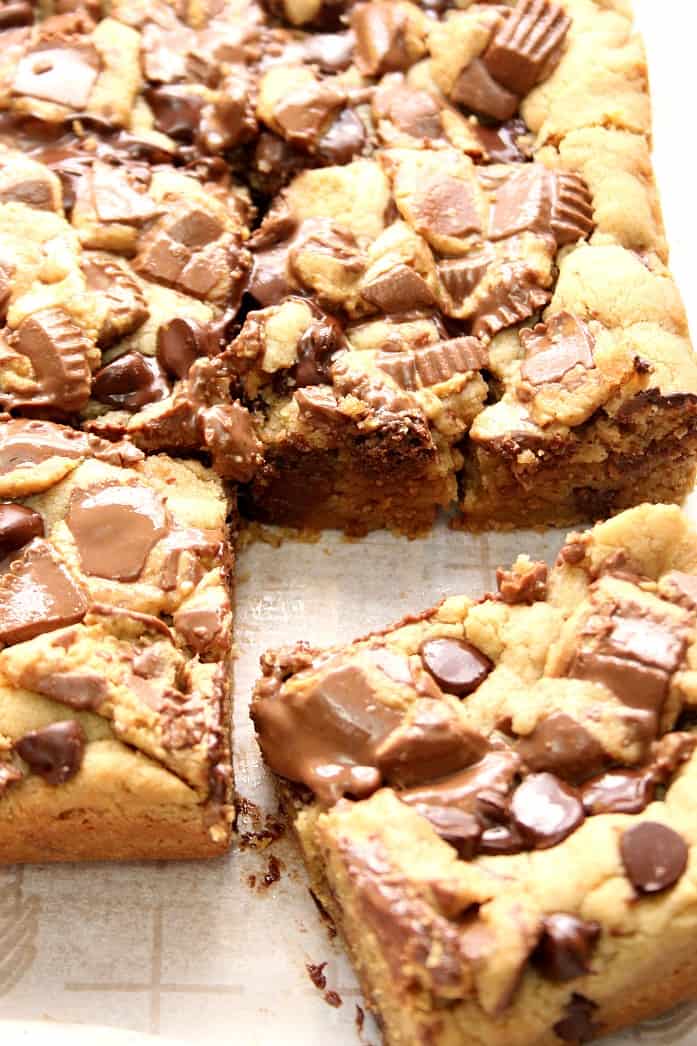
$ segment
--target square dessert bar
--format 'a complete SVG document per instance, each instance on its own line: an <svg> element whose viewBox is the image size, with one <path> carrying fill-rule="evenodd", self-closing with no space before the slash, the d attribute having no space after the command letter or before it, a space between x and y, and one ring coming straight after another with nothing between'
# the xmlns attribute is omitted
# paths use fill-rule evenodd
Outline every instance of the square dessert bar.
<svg viewBox="0 0 697 1046"><path fill-rule="evenodd" d="M591 520L643 501L680 501L693 485L697 455L697 370L683 306L672 278L650 157L650 109L645 61L626 0L506 0L500 3L391 0L113 0L111 4L57 2L0 7L0 401L10 414L70 423L104 439L129 439L145 451L199 457L238 487L243 514L267 522L361 533L384 525L412 535L427 530L440 507L457 507L462 524L472 528Z"/></svg>
<svg viewBox="0 0 697 1046"><path fill-rule="evenodd" d="M198 463L144 455L127 442L110 442L48 421L16 419L0 423L0 861L206 857L227 850L233 813L229 698L232 613L228 588L232 559L225 528L228 505L220 480Z"/></svg>
<svg viewBox="0 0 697 1046"><path fill-rule="evenodd" d="M303 850L315 895L340 927L363 989L390 1046L542 1046L583 1042L662 1011L697 992L695 948L697 880L697 732L697 535L676 507L643 505L626 511L588 532L569 534L552 570L522 554L509 570L497 570L498 590L475 602L461 595L343 648L319 650L305 644L265 654L252 708L262 752L276 774Z"/></svg>

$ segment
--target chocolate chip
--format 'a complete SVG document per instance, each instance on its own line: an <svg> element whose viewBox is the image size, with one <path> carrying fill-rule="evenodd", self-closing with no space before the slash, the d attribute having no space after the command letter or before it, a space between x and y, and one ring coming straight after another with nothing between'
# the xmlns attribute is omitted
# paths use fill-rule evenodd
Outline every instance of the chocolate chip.
<svg viewBox="0 0 697 1046"><path fill-rule="evenodd" d="M329 368L333 356L346 345L342 330L338 323L326 316L323 320L315 322L304 332L298 344L298 359L293 376L298 387L303 387L331 383Z"/></svg>
<svg viewBox="0 0 697 1046"><path fill-rule="evenodd" d="M576 1044L588 1041L599 1034L600 1027L592 1018L598 1007L593 1001L578 993L573 993L564 1010L564 1017L553 1026L554 1033L565 1042Z"/></svg>
<svg viewBox="0 0 697 1046"><path fill-rule="evenodd" d="M147 404L166 398L171 391L160 364L155 359L133 352L117 358L96 373L93 385L93 395L98 401L120 409L138 410Z"/></svg>
<svg viewBox="0 0 697 1046"><path fill-rule="evenodd" d="M34 538L44 536L44 527L43 520L39 513L27 507L11 503L0 503L0 560L20 549Z"/></svg>
<svg viewBox="0 0 697 1046"><path fill-rule="evenodd" d="M686 869L689 853L687 845L681 835L669 827L658 822L644 821L624 831L620 840L620 852L627 876L636 890L641 894L657 893L672 887L681 877Z"/></svg>
<svg viewBox="0 0 697 1046"><path fill-rule="evenodd" d="M576 792L552 774L544 772L530 775L518 786L511 799L511 817L530 846L542 849L555 846L573 832L584 821L584 810Z"/></svg>
<svg viewBox="0 0 697 1046"><path fill-rule="evenodd" d="M192 142L197 131L204 102L202 98L175 87L159 87L146 90L145 95L154 115L156 129L180 141Z"/></svg>
<svg viewBox="0 0 697 1046"><path fill-rule="evenodd" d="M361 119L350 109L346 108L342 110L319 140L317 146L317 155L330 164L344 164L349 162L356 154L360 153L366 143L366 134L365 127Z"/></svg>
<svg viewBox="0 0 697 1046"><path fill-rule="evenodd" d="M23 0L17 0L14 2L11 1L4 4L0 9L0 30L4 30L14 28L31 25L34 20L34 11L31 3Z"/></svg>
<svg viewBox="0 0 697 1046"><path fill-rule="evenodd" d="M439 836L454 847L462 859L469 860L476 856L483 830L480 822L476 816L453 807L439 806L424 804L415 808L431 823Z"/></svg>
<svg viewBox="0 0 697 1046"><path fill-rule="evenodd" d="M49 783L55 785L61 784L73 777L81 767L84 755L86 736L80 723L74 719L55 723L41 729L26 734L15 743L14 748L20 756L29 766L32 771L42 777Z"/></svg>
<svg viewBox="0 0 697 1046"><path fill-rule="evenodd" d="M186 377L193 362L202 355L208 355L209 344L208 329L194 320L182 317L175 317L158 328L157 341L157 358L165 370L181 380Z"/></svg>
<svg viewBox="0 0 697 1046"><path fill-rule="evenodd" d="M492 670L494 664L476 647L467 641L451 638L426 640L420 647L420 653L424 666L444 692L463 697L477 689Z"/></svg>
<svg viewBox="0 0 697 1046"><path fill-rule="evenodd" d="M581 794L586 814L613 813L639 813L653 800L656 786L656 773L654 767L648 767L641 770L613 770L591 779L584 784Z"/></svg>
<svg viewBox="0 0 697 1046"><path fill-rule="evenodd" d="M600 935L600 926L596 922L583 920L574 915L565 913L556 913L544 918L542 935L532 956L532 962L543 976L554 981L561 982L575 978L590 972L589 962Z"/></svg>

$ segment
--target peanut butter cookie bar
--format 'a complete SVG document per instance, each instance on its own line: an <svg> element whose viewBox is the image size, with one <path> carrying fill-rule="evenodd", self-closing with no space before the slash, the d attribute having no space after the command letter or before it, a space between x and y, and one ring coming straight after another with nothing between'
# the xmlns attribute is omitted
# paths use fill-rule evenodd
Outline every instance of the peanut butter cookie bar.
<svg viewBox="0 0 697 1046"><path fill-rule="evenodd" d="M697 838L694 708L697 703L697 535L676 507L643 505L585 532L569 534L552 569L521 554L510 569L497 571L498 590L476 602L459 596L343 648L317 650L305 644L265 654L252 710L263 755L277 775L303 849L315 894L340 927L366 996L382 1025L386 1044L525 1046L583 1042L661 1011L695 993L694 914Z"/></svg>
<svg viewBox="0 0 697 1046"><path fill-rule="evenodd" d="M223 852L229 843L232 802L229 689L232 614L227 584L232 562L225 529L228 504L220 480L198 463L144 455L128 442L112 442L43 420L13 419L0 423L0 860L7 862L87 859L203 857Z"/></svg>

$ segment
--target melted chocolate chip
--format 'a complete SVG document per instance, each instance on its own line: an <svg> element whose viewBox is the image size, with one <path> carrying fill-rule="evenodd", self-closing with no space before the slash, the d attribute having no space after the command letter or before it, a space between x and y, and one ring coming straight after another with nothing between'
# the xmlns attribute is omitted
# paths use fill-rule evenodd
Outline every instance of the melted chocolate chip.
<svg viewBox="0 0 697 1046"><path fill-rule="evenodd" d="M553 1029L556 1035L565 1042L576 1044L585 1042L597 1036L601 1030L599 1025L593 1021L593 1016L598 1007L596 1003L581 994L573 993L565 1007L562 1019L555 1024Z"/></svg>
<svg viewBox="0 0 697 1046"><path fill-rule="evenodd" d="M416 805L416 809L429 821L439 836L455 848L462 859L471 860L478 851L483 829L480 820L474 815L453 807L429 805Z"/></svg>
<svg viewBox="0 0 697 1046"><path fill-rule="evenodd" d="M346 345L343 333L337 322L326 316L323 320L312 323L303 334L298 344L298 361L294 370L295 383L300 387L332 383L329 368L333 356Z"/></svg>
<svg viewBox="0 0 697 1046"><path fill-rule="evenodd" d="M178 140L189 142L193 141L199 124L204 103L202 98L180 88L163 86L146 90L145 95L154 115L156 129Z"/></svg>
<svg viewBox="0 0 697 1046"><path fill-rule="evenodd" d="M0 560L22 548L34 538L40 538L44 536L44 526L42 517L39 513L25 506L11 503L0 503Z"/></svg>
<svg viewBox="0 0 697 1046"><path fill-rule="evenodd" d="M186 377L193 362L201 356L209 354L210 340L208 328L194 320L182 317L175 317L158 328L157 341L157 358L166 371L181 379Z"/></svg>
<svg viewBox="0 0 697 1046"><path fill-rule="evenodd" d="M587 781L582 789L581 796L586 814L615 813L633 814L641 812L653 800L656 786L656 774L653 766L639 770L613 770Z"/></svg>
<svg viewBox="0 0 697 1046"><path fill-rule="evenodd" d="M511 815L515 824L528 844L533 847L543 849L557 845L581 825L584 819L583 807L576 793L551 773L530 774L517 788L511 799Z"/></svg>
<svg viewBox="0 0 697 1046"><path fill-rule="evenodd" d="M41 729L26 734L15 743L15 749L20 756L29 766L32 772L42 777L51 785L59 785L73 777L81 767L84 755L86 736L80 723L73 719L55 723Z"/></svg>
<svg viewBox="0 0 697 1046"><path fill-rule="evenodd" d="M684 839L674 830L660 822L644 821L624 831L620 840L620 853L627 876L639 894L649 894L661 892L673 886L682 876L687 866L689 851Z"/></svg>
<svg viewBox="0 0 697 1046"><path fill-rule="evenodd" d="M583 920L574 915L563 913L556 913L544 918L542 935L532 956L532 962L543 976L553 981L562 982L578 977L590 972L589 962L600 935L599 923Z"/></svg>
<svg viewBox="0 0 697 1046"><path fill-rule="evenodd" d="M424 666L444 692L464 697L476 690L492 670L494 664L476 647L467 641L451 638L425 640L421 647L420 653Z"/></svg>
<svg viewBox="0 0 697 1046"><path fill-rule="evenodd" d="M138 410L147 404L166 398L171 392L162 368L157 360L133 351L117 358L97 372L94 378L93 395L99 401L119 409Z"/></svg>

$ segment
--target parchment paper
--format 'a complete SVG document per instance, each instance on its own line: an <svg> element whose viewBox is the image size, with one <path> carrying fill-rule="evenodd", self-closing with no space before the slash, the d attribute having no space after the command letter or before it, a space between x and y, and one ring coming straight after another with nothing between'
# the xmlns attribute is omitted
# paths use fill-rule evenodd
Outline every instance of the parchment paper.
<svg viewBox="0 0 697 1046"><path fill-rule="evenodd" d="M286 837L261 853L248 850L211 863L26 867L0 870L0 1044L43 1046L136 1042L132 1032L148 1033L191 1043L236 1043L252 1046L378 1043L378 1036L368 1016L360 1035L356 1019L361 1000L348 964L328 935L309 896L297 853ZM307 637L318 643L345 641L461 590L476 595L492 587L494 566L510 561L519 549L551 562L563 539L559 532L472 536L454 533L441 526L429 539L410 543L379 532L356 544L328 534L315 545L286 541L278 548L258 543L241 552L239 564L236 688L236 770L239 793L271 812L273 806L267 776L260 765L246 706L262 649ZM694 168L695 29L697 17L683 0L636 0L638 22L646 37L653 82L657 168L671 244L673 267L694 318L697 310L693 255L696 234ZM614 1044L645 1043L697 1046L697 1007L688 1007L607 1041ZM305 965L325 963L326 989L316 988ZM107 1026L122 1030L123 1036L84 1029L81 1035L70 1024ZM277 878L271 854L280 865L280 877L265 888L264 877ZM337 992L342 1005L328 1005L324 993ZM697 497L688 509L697 520Z"/></svg>

